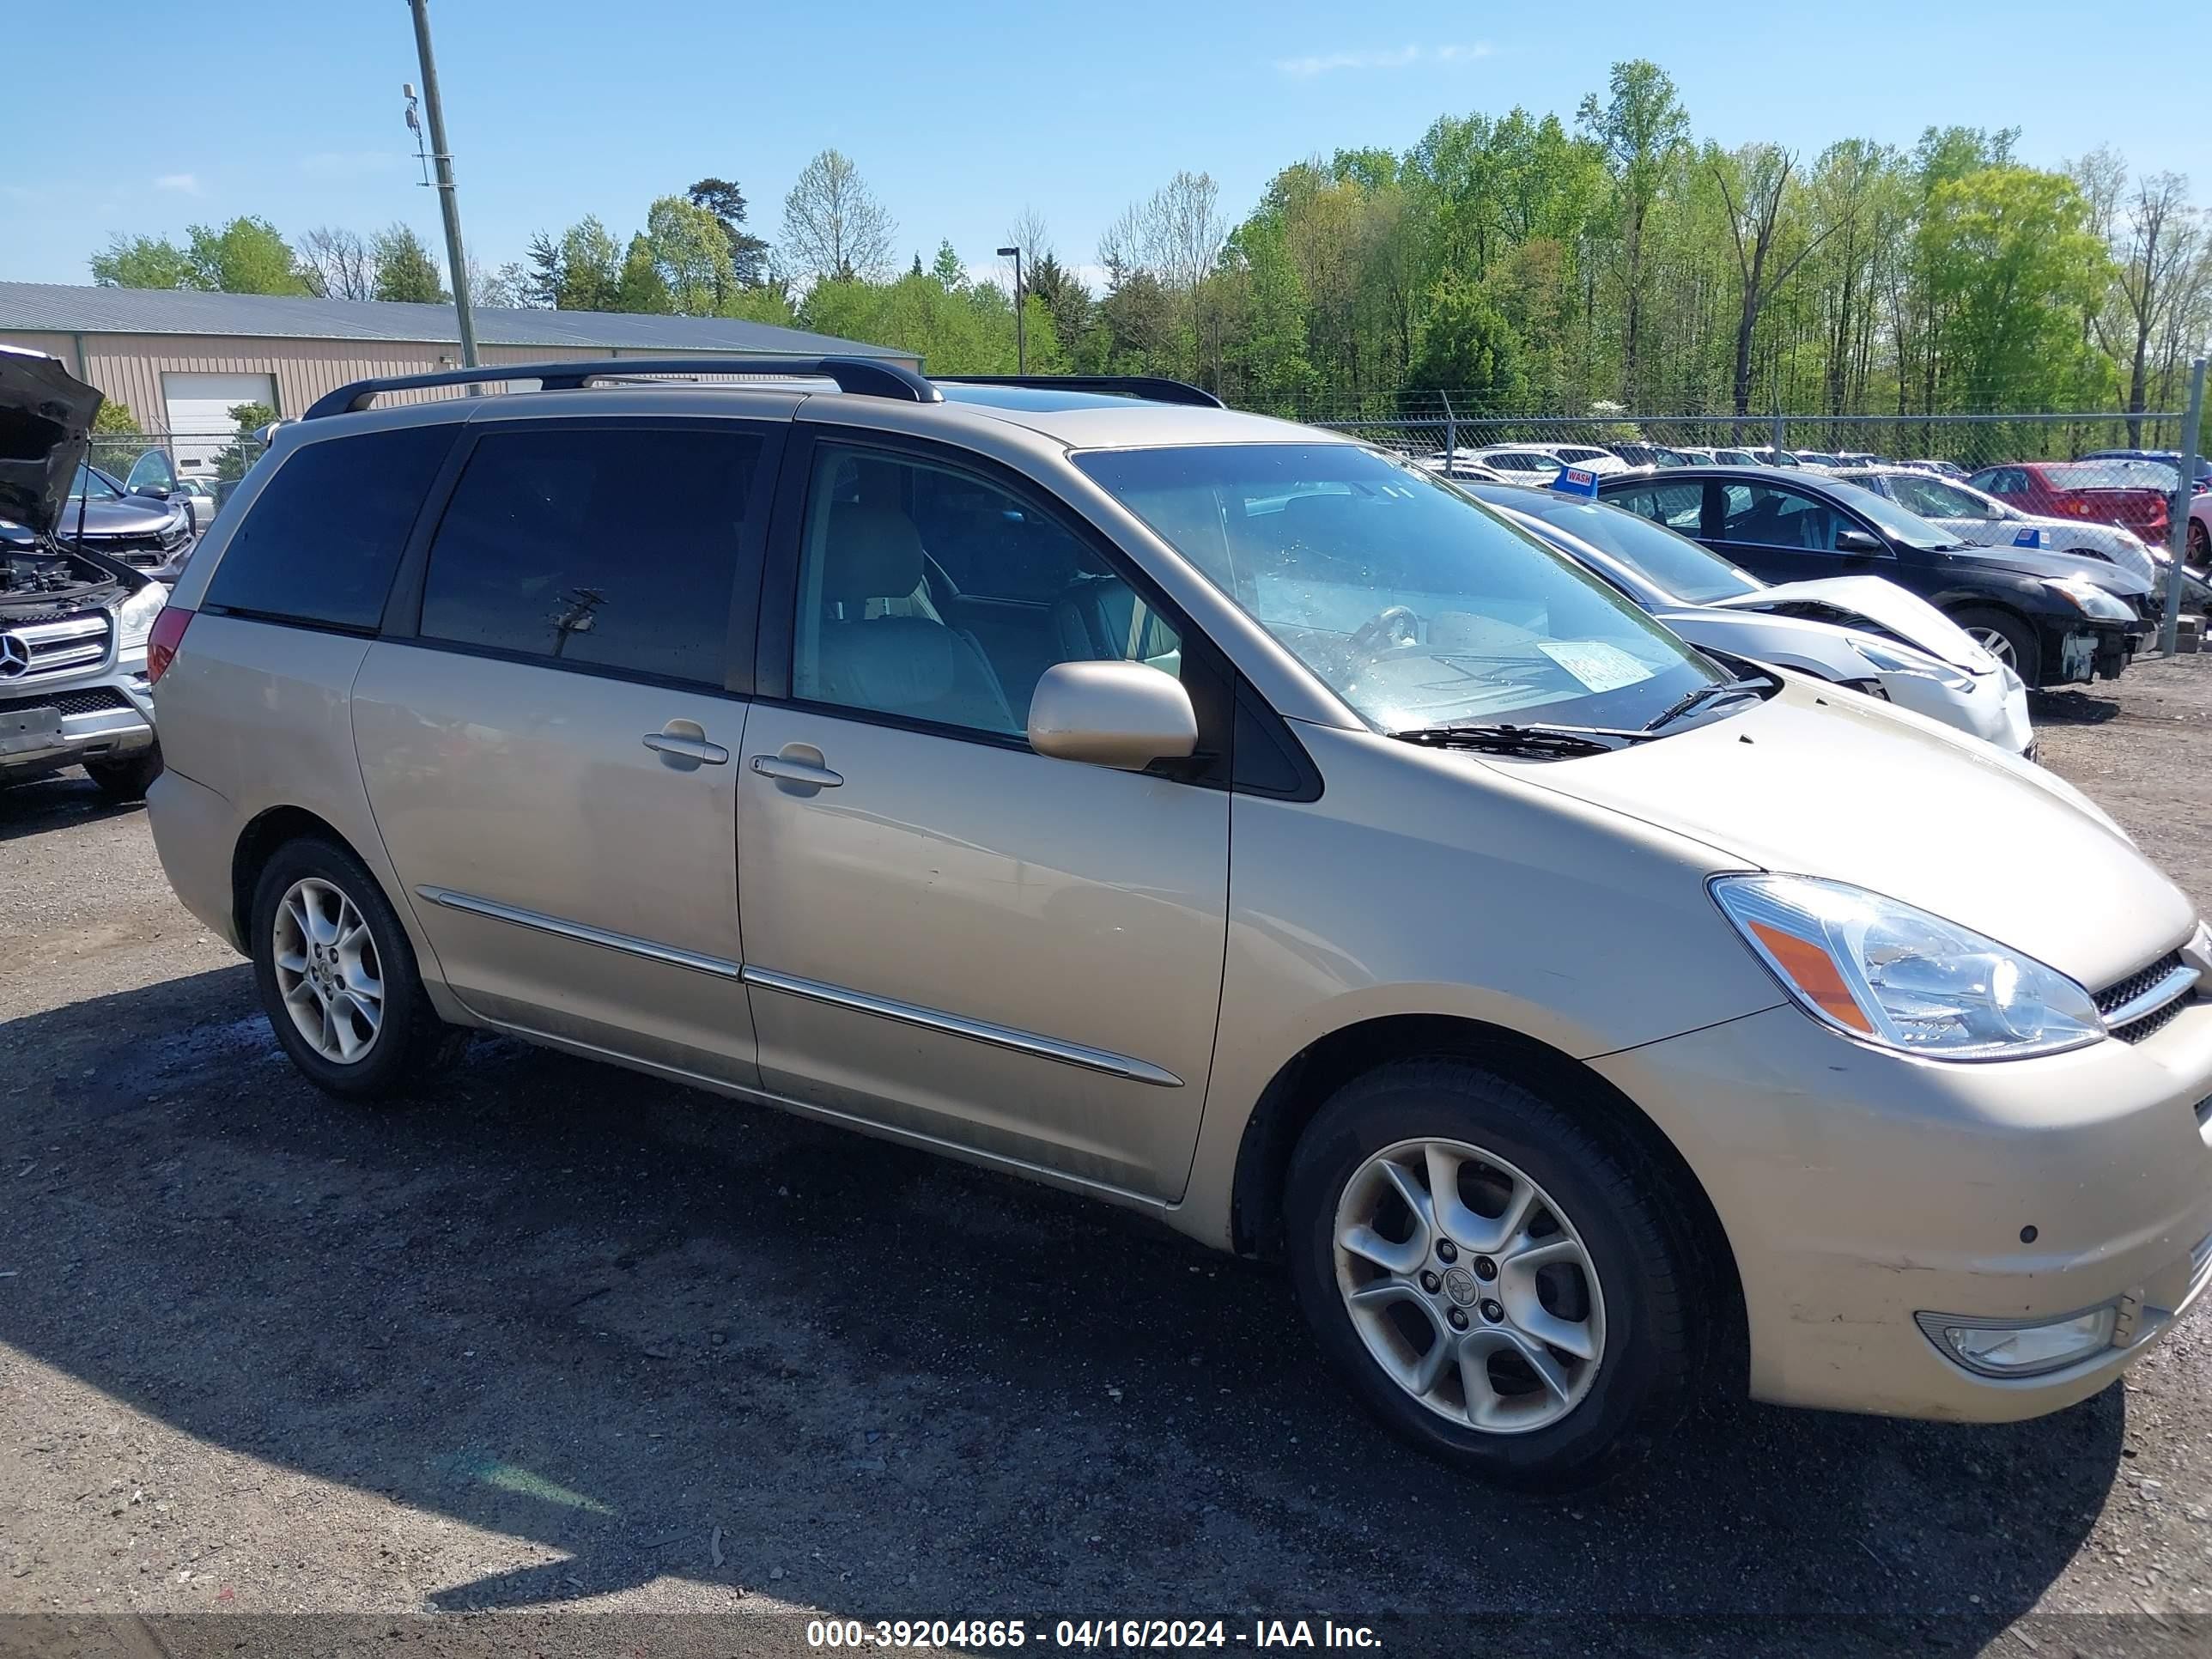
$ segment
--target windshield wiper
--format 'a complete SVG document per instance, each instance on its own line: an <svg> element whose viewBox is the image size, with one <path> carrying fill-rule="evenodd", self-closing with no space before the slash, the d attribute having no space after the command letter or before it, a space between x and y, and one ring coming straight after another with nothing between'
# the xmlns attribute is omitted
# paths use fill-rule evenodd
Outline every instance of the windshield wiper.
<svg viewBox="0 0 2212 1659"><path fill-rule="evenodd" d="M1417 744L1443 748L1460 747L1496 752L1555 758L1610 752L1626 744L1651 740L1653 734L1646 731L1549 725L1455 724L1390 732L1393 738Z"/></svg>
<svg viewBox="0 0 2212 1659"><path fill-rule="evenodd" d="M1758 695L1765 692L1772 682L1759 679L1740 679L1701 686L1684 696L1657 715L1642 729L1645 735L1654 733L1711 699L1724 696Z"/></svg>

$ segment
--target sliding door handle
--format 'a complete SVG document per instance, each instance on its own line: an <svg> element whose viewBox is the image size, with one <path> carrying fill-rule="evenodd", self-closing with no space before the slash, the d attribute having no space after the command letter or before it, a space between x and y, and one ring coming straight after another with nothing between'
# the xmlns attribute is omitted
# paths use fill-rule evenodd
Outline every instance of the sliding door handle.
<svg viewBox="0 0 2212 1659"><path fill-rule="evenodd" d="M750 766L755 774L784 783L817 788L838 787L844 781L842 775L824 766L781 756L756 755L750 758Z"/></svg>

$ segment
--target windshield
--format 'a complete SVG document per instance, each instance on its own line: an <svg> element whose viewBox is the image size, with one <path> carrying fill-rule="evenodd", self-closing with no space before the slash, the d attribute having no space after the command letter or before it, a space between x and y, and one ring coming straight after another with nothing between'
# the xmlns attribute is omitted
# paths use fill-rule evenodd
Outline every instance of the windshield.
<svg viewBox="0 0 2212 1659"><path fill-rule="evenodd" d="M121 500L122 491L100 474L81 462L77 469L75 481L70 496L70 500L88 499L94 501Z"/></svg>
<svg viewBox="0 0 2212 1659"><path fill-rule="evenodd" d="M2047 482L2055 489L2073 490L2126 489L2154 489L2170 495L2179 485L2179 467L2161 462L2128 459L2119 459L2051 465L2043 469Z"/></svg>
<svg viewBox="0 0 2212 1659"><path fill-rule="evenodd" d="M1844 480L1827 481L1825 490L1838 502L1871 521L1892 540L1926 550L1960 546L1958 536L1931 523L1892 501L1871 490Z"/></svg>
<svg viewBox="0 0 2212 1659"><path fill-rule="evenodd" d="M1374 726L1389 732L1455 722L1513 721L1640 727L1689 693L1727 677L1607 586L1447 484L1369 450L1348 444L1257 444L1101 452L1075 456L1075 464L1176 550Z"/></svg>
<svg viewBox="0 0 2212 1659"><path fill-rule="evenodd" d="M1759 591L1765 584L1695 543L1638 514L1613 506L1556 495L1537 495L1528 501L1514 500L1513 507L1610 555L1674 599L1693 604L1707 604Z"/></svg>
<svg viewBox="0 0 2212 1659"><path fill-rule="evenodd" d="M1957 485L1931 475L1897 475L1887 477L1887 493L1910 511L1928 517L1985 519L1999 516L1984 500Z"/></svg>

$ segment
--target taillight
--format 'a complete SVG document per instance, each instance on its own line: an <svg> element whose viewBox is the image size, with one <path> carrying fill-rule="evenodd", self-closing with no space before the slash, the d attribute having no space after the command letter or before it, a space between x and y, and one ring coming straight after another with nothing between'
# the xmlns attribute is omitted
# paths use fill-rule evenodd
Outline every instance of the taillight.
<svg viewBox="0 0 2212 1659"><path fill-rule="evenodd" d="M168 605L158 614L149 632L146 646L147 678L149 684L158 683L174 659L195 613L190 609Z"/></svg>

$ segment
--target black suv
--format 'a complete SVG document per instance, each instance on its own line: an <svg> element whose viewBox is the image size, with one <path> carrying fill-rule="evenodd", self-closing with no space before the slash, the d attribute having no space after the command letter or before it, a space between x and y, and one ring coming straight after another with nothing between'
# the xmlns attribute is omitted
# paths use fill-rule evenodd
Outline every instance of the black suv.
<svg viewBox="0 0 2212 1659"><path fill-rule="evenodd" d="M1771 469L1716 466L1676 469L1663 474L1600 479L1600 496L1692 538L1770 582L1799 582L1826 577L1880 576L1933 603L2033 686L2051 688L2118 677L2140 644L2143 625L2136 607L2067 569L2071 563L2030 550L1968 547L1953 533L1859 486L1802 471L1780 478Z"/></svg>

